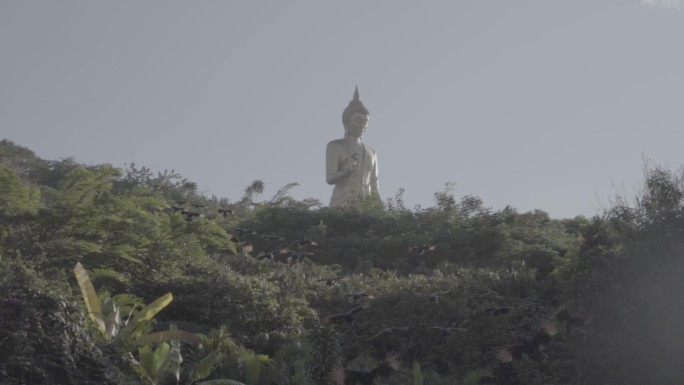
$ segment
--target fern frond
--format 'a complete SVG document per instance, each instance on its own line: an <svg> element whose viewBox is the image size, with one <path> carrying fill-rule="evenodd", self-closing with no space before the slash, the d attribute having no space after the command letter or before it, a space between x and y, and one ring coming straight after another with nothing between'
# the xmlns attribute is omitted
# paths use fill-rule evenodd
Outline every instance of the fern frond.
<svg viewBox="0 0 684 385"><path fill-rule="evenodd" d="M199 337L193 333L188 332L183 330L166 330L145 335L133 341L133 345L142 345L148 343L156 343L160 342L176 340L182 342L194 345L200 345L201 341Z"/></svg>
<svg viewBox="0 0 684 385"><path fill-rule="evenodd" d="M314 383L318 385L325 385L330 383L330 379L329 375L339 364L342 348L339 341L339 334L333 328L321 326L314 329L309 336L308 339L312 350L308 364Z"/></svg>
<svg viewBox="0 0 684 385"><path fill-rule="evenodd" d="M219 351L214 350L196 362L191 369L190 378L193 381L201 380L209 376L219 364L225 355Z"/></svg>
<svg viewBox="0 0 684 385"><path fill-rule="evenodd" d="M492 377L492 370L489 368L484 369L482 368L478 368L473 370L472 370L466 374L466 375L463 379L463 385L478 385L485 379Z"/></svg>
<svg viewBox="0 0 684 385"><path fill-rule="evenodd" d="M111 279L116 281L122 284L128 284L130 280L127 276L109 268L97 268L92 270L91 275L91 280L96 281L99 279Z"/></svg>

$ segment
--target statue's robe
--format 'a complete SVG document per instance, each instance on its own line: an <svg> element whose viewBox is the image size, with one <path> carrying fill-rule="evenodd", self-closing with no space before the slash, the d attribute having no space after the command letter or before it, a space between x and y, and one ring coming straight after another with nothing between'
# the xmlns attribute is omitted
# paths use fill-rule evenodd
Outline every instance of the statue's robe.
<svg viewBox="0 0 684 385"><path fill-rule="evenodd" d="M358 157L359 165L354 173L344 180L336 184L334 188L329 206L334 207L358 203L359 199L364 199L372 196L379 201L378 188L378 175L377 156L375 151L365 144L361 144L362 150ZM347 152L346 156L339 156L337 160L338 164L337 171L344 161L353 155ZM341 142L333 141L330 145L338 145L343 147Z"/></svg>

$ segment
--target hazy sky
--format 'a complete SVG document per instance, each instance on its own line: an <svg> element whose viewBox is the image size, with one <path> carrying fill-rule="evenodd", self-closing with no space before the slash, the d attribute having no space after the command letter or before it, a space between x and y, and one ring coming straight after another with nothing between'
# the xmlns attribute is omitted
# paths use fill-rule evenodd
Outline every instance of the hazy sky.
<svg viewBox="0 0 684 385"><path fill-rule="evenodd" d="M123 165L132 162L160 171L174 169L198 184L201 193L238 200L249 183L257 178L266 182L265 200L290 181L301 183L291 193L296 198L314 197L327 204L333 188L325 183L325 148L328 141L344 136L341 115L356 86L372 117L363 140L378 152L381 195L386 199L404 187L407 206L433 206L433 195L448 182L456 182L455 195L479 195L486 206L498 210L509 204L522 212L539 208L558 218L597 214L617 194L630 195L642 180L643 157L674 171L684 162L684 0L572 0L324 1L36 1L0 0L0 136L30 149L45 160L72 157L79 163Z"/></svg>

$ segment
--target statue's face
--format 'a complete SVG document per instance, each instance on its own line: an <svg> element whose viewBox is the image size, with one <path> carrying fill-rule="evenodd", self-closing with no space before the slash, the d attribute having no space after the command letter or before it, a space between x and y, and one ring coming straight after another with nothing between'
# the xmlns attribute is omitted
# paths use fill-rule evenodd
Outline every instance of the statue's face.
<svg viewBox="0 0 684 385"><path fill-rule="evenodd" d="M370 115L356 112L352 114L352 115L346 127L346 134L355 138L360 138L363 134L368 125L369 117Z"/></svg>

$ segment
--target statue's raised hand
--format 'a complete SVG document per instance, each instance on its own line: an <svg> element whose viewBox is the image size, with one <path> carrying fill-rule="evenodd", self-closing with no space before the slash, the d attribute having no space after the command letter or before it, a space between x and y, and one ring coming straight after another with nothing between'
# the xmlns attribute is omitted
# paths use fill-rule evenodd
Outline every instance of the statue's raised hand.
<svg viewBox="0 0 684 385"><path fill-rule="evenodd" d="M343 165L342 163L342 168L345 172L345 174L347 177L352 175L356 172L359 167L360 162L359 159L358 153L353 153L351 156L344 160Z"/></svg>

